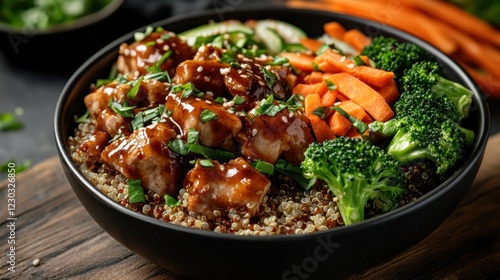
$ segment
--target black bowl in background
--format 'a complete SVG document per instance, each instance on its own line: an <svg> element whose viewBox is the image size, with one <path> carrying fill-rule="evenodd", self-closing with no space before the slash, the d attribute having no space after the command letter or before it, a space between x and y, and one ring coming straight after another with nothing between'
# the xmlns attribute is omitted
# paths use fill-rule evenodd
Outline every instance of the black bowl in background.
<svg viewBox="0 0 500 280"><path fill-rule="evenodd" d="M377 23L346 15L326 12L305 10L294 10L281 7L266 6L262 8L250 8L225 12L209 11L169 18L153 24L177 33L206 23L211 20L238 19L242 20L273 18L295 24L312 36L322 35L322 25L329 21L338 21L348 29L356 28L370 36L385 35L420 45L434 55L444 67L447 77L461 83L474 92L473 105L466 125L477 133L473 148L466 162L454 175L441 185L415 202L378 217L367 220L354 225L306 235L256 237L252 236L237 236L191 229L163 222L131 211L108 198L93 186L80 172L68 153L67 138L71 136L75 127L74 116L84 114L83 98L89 91L89 85L98 78L107 77L110 67L117 57L117 50L120 43L133 40L134 31L108 45L93 56L76 71L63 90L57 105L55 115L55 139L62 164L72 188L87 211L108 234L135 253L170 271L190 278L205 279L323 279L340 278L364 270L395 256L416 244L439 226L453 211L472 184L481 163L489 132L489 115L476 84L456 63L442 53L417 38L395 29Z"/></svg>

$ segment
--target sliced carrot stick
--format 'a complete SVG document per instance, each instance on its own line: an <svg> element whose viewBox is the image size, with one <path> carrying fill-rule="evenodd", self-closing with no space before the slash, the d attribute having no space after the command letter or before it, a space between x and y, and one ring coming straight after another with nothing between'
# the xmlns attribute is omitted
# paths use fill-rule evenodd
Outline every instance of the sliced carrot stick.
<svg viewBox="0 0 500 280"><path fill-rule="evenodd" d="M321 82L323 82L325 78L325 74L321 72L317 71L314 71L310 73L304 78L304 82L309 84L313 84Z"/></svg>
<svg viewBox="0 0 500 280"><path fill-rule="evenodd" d="M311 116L315 116L313 113L314 110L320 107L321 107L321 98L319 94L313 93L306 96L304 102L304 108L306 116L307 117L311 120Z"/></svg>
<svg viewBox="0 0 500 280"><path fill-rule="evenodd" d="M337 91L335 90L328 90L328 91L324 93L321 97L321 102L322 106L326 107L330 107L334 105L336 101L337 97Z"/></svg>
<svg viewBox="0 0 500 280"><path fill-rule="evenodd" d="M368 85L357 78L347 73L338 73L330 76L329 79L337 86L337 90L362 107L373 119L380 121L386 121L394 116L394 112L382 96L382 95Z"/></svg>
<svg viewBox="0 0 500 280"><path fill-rule="evenodd" d="M316 53L319 49L324 43L318 40L312 38L306 37L300 39L300 42L304 47L313 52Z"/></svg>
<svg viewBox="0 0 500 280"><path fill-rule="evenodd" d="M399 98L399 90L397 85L394 79L390 82L390 83L383 87L377 90L384 98L388 104L392 106Z"/></svg>
<svg viewBox="0 0 500 280"><path fill-rule="evenodd" d="M300 70L307 72L311 72L314 70L313 66L314 60L314 56L302 53L296 52L283 52L278 55L288 59L290 64Z"/></svg>
<svg viewBox="0 0 500 280"><path fill-rule="evenodd" d="M311 84L297 84L292 91L293 94L299 94L305 97L312 94L318 94L316 95L321 96L324 94L328 91L327 85L324 81L320 81L322 82Z"/></svg>
<svg viewBox="0 0 500 280"><path fill-rule="evenodd" d="M347 132L345 135L345 137L354 138L362 138L361 134L359 133L355 127L351 127Z"/></svg>
<svg viewBox="0 0 500 280"><path fill-rule="evenodd" d="M362 49L371 43L371 39L367 36L358 30L356 29L350 29L345 32L343 38L344 41L355 48L360 53Z"/></svg>
<svg viewBox="0 0 500 280"><path fill-rule="evenodd" d="M328 123L328 125L333 134L337 136L345 136L346 133L351 129L352 125L352 123L337 112L336 112L329 118Z"/></svg>
<svg viewBox="0 0 500 280"><path fill-rule="evenodd" d="M365 124L369 124L374 121L369 114L365 114L365 117L361 119Z"/></svg>
<svg viewBox="0 0 500 280"><path fill-rule="evenodd" d="M339 69L343 72L349 73L363 81L369 84L379 88L389 84L394 77L394 73L383 70L369 66L362 65L356 66L352 60L333 50L328 49L320 55L316 56L315 62L323 60L327 62L333 66L333 68Z"/></svg>
<svg viewBox="0 0 500 280"><path fill-rule="evenodd" d="M325 33L334 38L341 39L343 39L344 35L346 31L344 27L338 22L329 22L325 24L324 23L323 28Z"/></svg>
<svg viewBox="0 0 500 280"><path fill-rule="evenodd" d="M312 128L317 141L319 142L323 142L325 140L330 140L335 138L336 137L334 133L333 133L325 120L316 115L312 115L309 119L310 119L311 126Z"/></svg>

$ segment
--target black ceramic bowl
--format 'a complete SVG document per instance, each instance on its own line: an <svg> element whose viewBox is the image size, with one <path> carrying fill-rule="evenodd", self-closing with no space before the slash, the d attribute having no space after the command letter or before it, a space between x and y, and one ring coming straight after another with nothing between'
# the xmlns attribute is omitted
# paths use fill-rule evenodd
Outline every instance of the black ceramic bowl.
<svg viewBox="0 0 500 280"><path fill-rule="evenodd" d="M110 67L117 57L117 50L120 42L133 40L133 31L107 46L93 56L71 77L60 96L55 113L55 137L61 161L72 188L88 212L109 235L134 252L170 271L190 278L205 279L324 279L339 278L369 268L402 252L414 245L433 231L448 217L464 196L474 180L482 159L489 131L489 116L477 87L468 75L453 61L431 46L403 32L372 22L346 15L318 11L296 10L270 6L263 8L254 8L224 12L210 11L167 19L154 24L175 32L180 32L206 23L211 20L232 19L259 19L272 18L282 20L299 26L311 36L321 36L323 23L336 20L348 28L356 28L370 36L386 35L421 45L438 59L444 66L447 77L461 83L473 91L473 105L466 126L474 130L476 134L473 148L464 165L450 178L437 188L415 202L383 215L349 226L306 235L254 237L223 234L187 228L160 221L131 211L113 201L101 193L85 178L72 161L68 152L67 139L75 129L74 116L83 114L85 110L82 99L89 91L89 85L98 78L107 77Z"/></svg>

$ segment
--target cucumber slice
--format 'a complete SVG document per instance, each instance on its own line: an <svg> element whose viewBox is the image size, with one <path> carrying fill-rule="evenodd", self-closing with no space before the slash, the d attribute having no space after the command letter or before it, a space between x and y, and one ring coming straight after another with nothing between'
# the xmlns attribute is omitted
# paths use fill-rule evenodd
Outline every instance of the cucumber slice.
<svg viewBox="0 0 500 280"><path fill-rule="evenodd" d="M261 27L263 28L256 28L255 32L255 36L256 40L258 40L262 42L270 55L275 55L282 51L284 49L285 43L275 30L265 27Z"/></svg>
<svg viewBox="0 0 500 280"><path fill-rule="evenodd" d="M342 52L346 54L351 55L356 54L357 52L354 47L347 43L341 40L332 37L326 34L325 34L321 37L317 39L321 41L328 45L332 44Z"/></svg>
<svg viewBox="0 0 500 280"><path fill-rule="evenodd" d="M234 20L230 20L226 21L206 24L180 33L177 36L186 41L188 45L193 46L195 42L197 37L202 36L209 36L218 34L222 34L230 32L239 32L247 34L252 34L254 33L253 29L246 25L238 21Z"/></svg>
<svg viewBox="0 0 500 280"><path fill-rule="evenodd" d="M296 26L282 21L270 19L264 20L258 20L256 27L256 32L260 29L267 28L273 30L288 44L293 44L300 43L300 39L307 36L304 31Z"/></svg>

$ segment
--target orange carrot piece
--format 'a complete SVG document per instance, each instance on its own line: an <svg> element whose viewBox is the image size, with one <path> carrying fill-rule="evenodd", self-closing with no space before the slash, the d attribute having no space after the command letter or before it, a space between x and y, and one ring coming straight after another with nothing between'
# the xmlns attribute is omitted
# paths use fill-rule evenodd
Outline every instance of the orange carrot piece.
<svg viewBox="0 0 500 280"><path fill-rule="evenodd" d="M393 105L399 98L399 90L396 83L394 79L390 82L390 83L383 87L377 90L384 98L389 105Z"/></svg>
<svg viewBox="0 0 500 280"><path fill-rule="evenodd" d="M346 137L353 138L362 138L361 134L359 133L355 127L351 127L344 136Z"/></svg>
<svg viewBox="0 0 500 280"><path fill-rule="evenodd" d="M318 40L312 38L306 37L300 39L300 43L307 49L315 53L319 50L319 49L324 43Z"/></svg>
<svg viewBox="0 0 500 280"><path fill-rule="evenodd" d="M371 43L371 39L357 29L350 29L344 33L343 40L347 43L353 47L359 52L365 47Z"/></svg>
<svg viewBox="0 0 500 280"><path fill-rule="evenodd" d="M326 49L324 53L316 57L315 62L323 60L331 64L335 68L347 73L351 74L364 82L376 87L380 88L386 85L392 81L394 77L394 73L383 70L369 66L361 65L355 66L354 62L341 54L332 50Z"/></svg>
<svg viewBox="0 0 500 280"><path fill-rule="evenodd" d="M337 112L336 111L330 119L329 125L332 130L336 135L340 136L344 136L348 132L352 125L350 121ZM338 106L355 118L361 120L367 115L365 111L362 107L351 100L346 100L348 101L344 101L337 105Z"/></svg>
<svg viewBox="0 0 500 280"><path fill-rule="evenodd" d="M320 107L321 107L321 99L320 95L316 93L313 93L306 96L304 102L304 108L306 116L307 117L311 120L311 116L315 116L313 113L314 110Z"/></svg>
<svg viewBox="0 0 500 280"><path fill-rule="evenodd" d="M366 124L369 124L374 121L372 117L368 114L364 114L366 115L360 120Z"/></svg>
<svg viewBox="0 0 500 280"><path fill-rule="evenodd" d="M346 31L344 27L338 22L329 22L325 24L324 24L323 28L325 33L334 38L341 39L343 39L344 35Z"/></svg>
<svg viewBox="0 0 500 280"><path fill-rule="evenodd" d="M313 66L314 60L314 56L302 53L294 52L283 52L278 55L288 59L290 64L300 70L307 72L311 72L314 70Z"/></svg>
<svg viewBox="0 0 500 280"><path fill-rule="evenodd" d="M347 73L338 73L330 76L329 79L337 86L337 90L359 105L376 120L381 121L386 121L394 116L394 112L382 96L382 95L368 85L357 78Z"/></svg>
<svg viewBox="0 0 500 280"><path fill-rule="evenodd" d="M322 96L327 91L328 91L327 85L325 81L320 81L322 82L311 84L298 84L293 88L292 93L295 94L299 94L305 97L312 94L317 94L318 96Z"/></svg>
<svg viewBox="0 0 500 280"><path fill-rule="evenodd" d="M325 120L316 115L312 115L309 119L310 119L311 126L312 128L317 141L322 142L326 140L330 140L335 138L336 137L332 131Z"/></svg>
<svg viewBox="0 0 500 280"><path fill-rule="evenodd" d="M322 106L329 107L333 106L335 104L337 95L337 91L335 90L328 90L328 91L324 93L321 97L321 102Z"/></svg>
<svg viewBox="0 0 500 280"><path fill-rule="evenodd" d="M328 123L328 125L333 134L337 136L345 136L345 134L349 131L352 126L352 123L337 112L336 112L329 118Z"/></svg>
<svg viewBox="0 0 500 280"><path fill-rule="evenodd" d="M321 72L318 71L314 71L310 73L304 78L304 82L308 84L313 84L323 82L325 78L325 74Z"/></svg>

